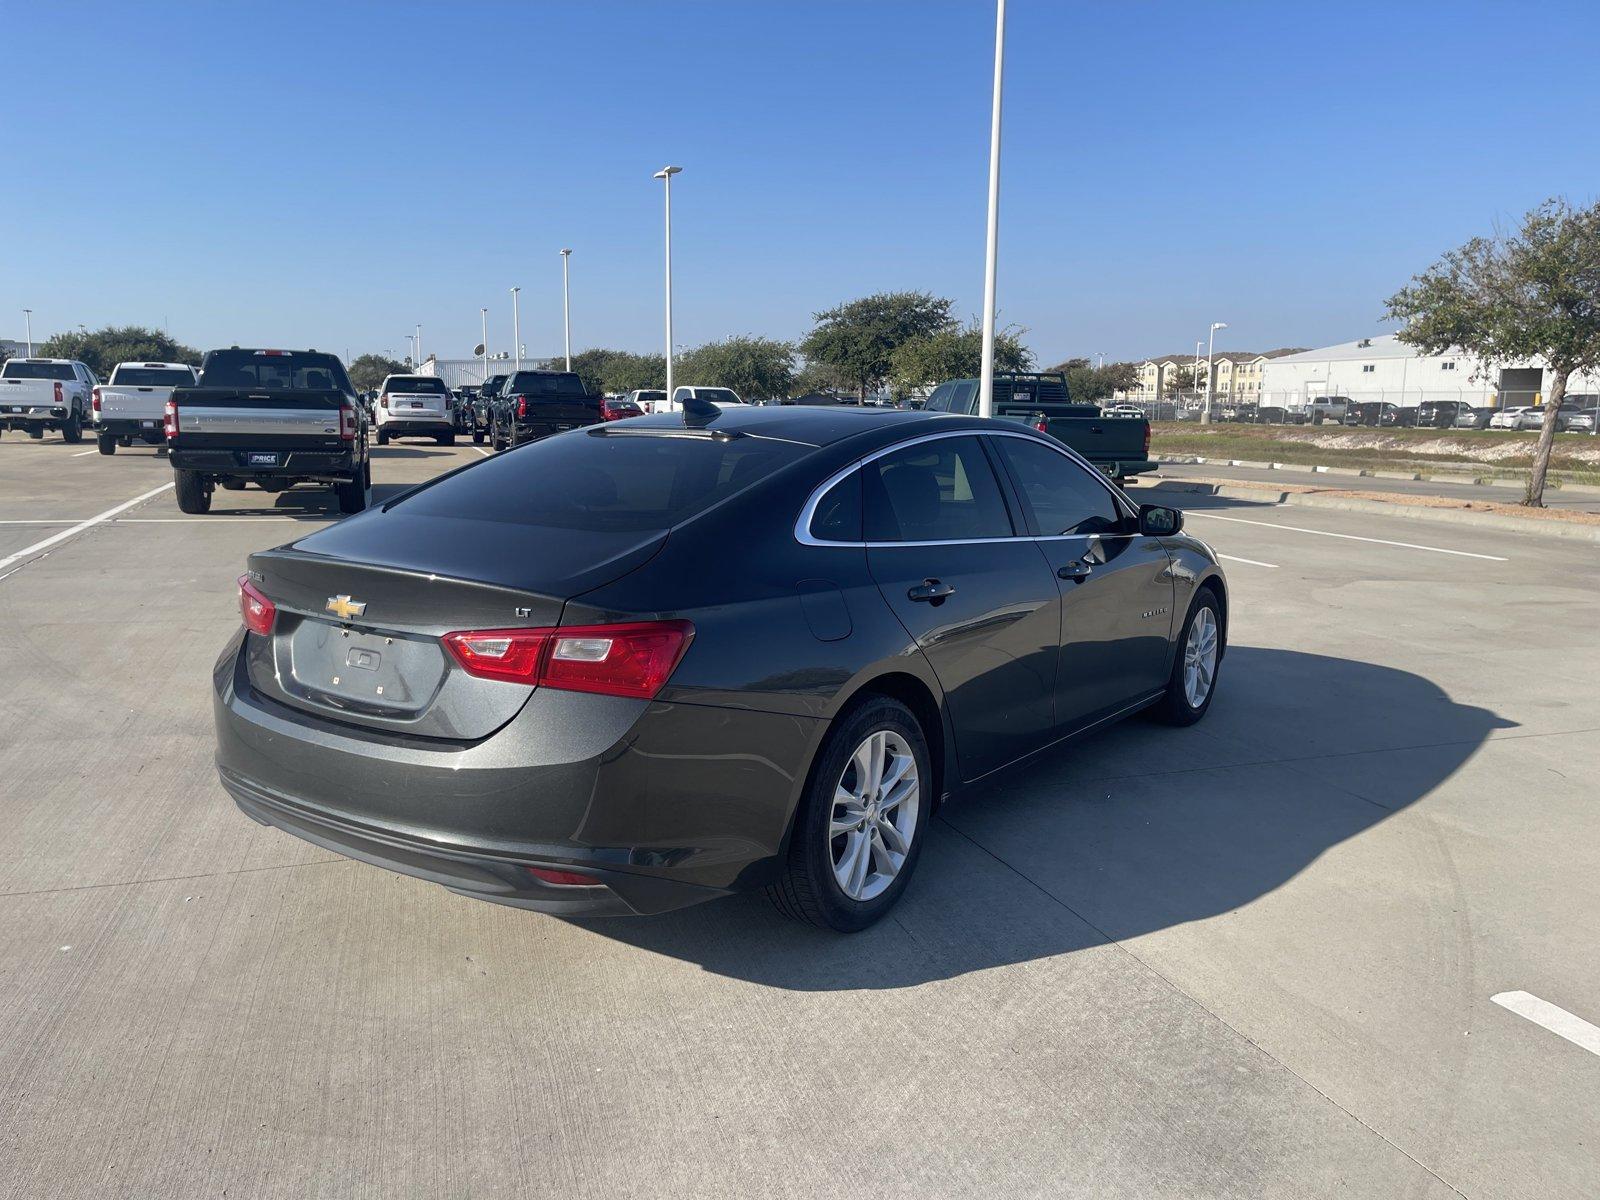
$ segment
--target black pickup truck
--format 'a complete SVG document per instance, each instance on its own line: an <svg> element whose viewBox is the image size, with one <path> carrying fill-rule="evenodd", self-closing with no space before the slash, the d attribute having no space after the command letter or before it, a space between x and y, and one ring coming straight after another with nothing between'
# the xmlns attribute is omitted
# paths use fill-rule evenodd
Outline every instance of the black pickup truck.
<svg viewBox="0 0 1600 1200"><path fill-rule="evenodd" d="M1103 417L1099 405L1071 403L1064 372L997 374L994 379L994 418L1022 422L1063 442L1118 484L1129 476L1155 470L1160 465L1149 457L1151 429L1147 419L1132 417ZM976 415L980 380L962 379L939 384L930 395L925 410Z"/></svg>
<svg viewBox="0 0 1600 1200"><path fill-rule="evenodd" d="M274 493L304 482L328 485L336 492L341 513L355 513L364 510L371 484L367 413L338 358L326 352L230 348L205 354L197 386L176 388L166 405L165 431L180 509L186 513L207 513L215 486L237 491L251 483Z"/></svg>
<svg viewBox="0 0 1600 1200"><path fill-rule="evenodd" d="M513 373L490 404L491 421L490 438L495 451L502 450L571 429L599 424L605 419L600 395L591 392L578 373L542 370L520 370Z"/></svg>

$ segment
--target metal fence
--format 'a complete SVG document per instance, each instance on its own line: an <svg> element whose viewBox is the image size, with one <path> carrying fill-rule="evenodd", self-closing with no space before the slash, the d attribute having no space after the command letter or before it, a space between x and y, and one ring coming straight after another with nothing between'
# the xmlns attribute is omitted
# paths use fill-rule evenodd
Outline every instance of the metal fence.
<svg viewBox="0 0 1600 1200"><path fill-rule="evenodd" d="M1500 392L1492 388L1464 387L1436 389L1372 389L1309 395L1304 392L1245 392L1236 396L1225 393L1214 394L1209 401L1212 421L1272 424L1305 424L1312 400L1327 398L1343 398L1353 405L1369 403L1388 403L1402 409L1415 409L1424 403L1451 401L1477 408L1504 408L1536 405L1542 401L1538 392ZM1199 421L1205 409L1205 394L1184 392L1153 400L1136 394L1119 402L1139 409L1148 419L1166 421Z"/></svg>

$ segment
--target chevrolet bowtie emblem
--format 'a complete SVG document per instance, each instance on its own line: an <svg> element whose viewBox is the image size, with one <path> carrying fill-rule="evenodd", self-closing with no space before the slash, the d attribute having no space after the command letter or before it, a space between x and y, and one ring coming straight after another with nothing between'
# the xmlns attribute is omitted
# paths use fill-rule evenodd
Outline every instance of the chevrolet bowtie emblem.
<svg viewBox="0 0 1600 1200"><path fill-rule="evenodd" d="M367 606L366 602L355 602L347 593L328 598L325 606L326 610L336 615L342 620L348 621L352 618L363 614Z"/></svg>

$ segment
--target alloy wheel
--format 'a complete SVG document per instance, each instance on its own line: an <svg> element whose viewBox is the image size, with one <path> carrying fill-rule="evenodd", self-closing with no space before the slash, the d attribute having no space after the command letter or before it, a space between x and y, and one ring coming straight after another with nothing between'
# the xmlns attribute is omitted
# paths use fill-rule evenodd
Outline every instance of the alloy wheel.
<svg viewBox="0 0 1600 1200"><path fill-rule="evenodd" d="M1201 707L1209 695L1215 675L1218 646L1218 629L1215 616L1210 606L1200 606L1190 627L1184 650L1184 682L1186 698L1192 709Z"/></svg>
<svg viewBox="0 0 1600 1200"><path fill-rule="evenodd" d="M868 735L851 755L836 785L828 828L829 855L835 878L846 897L859 902L871 900L889 887L901 869L912 846L920 814L920 782L915 754L905 739L893 730L879 730Z"/></svg>

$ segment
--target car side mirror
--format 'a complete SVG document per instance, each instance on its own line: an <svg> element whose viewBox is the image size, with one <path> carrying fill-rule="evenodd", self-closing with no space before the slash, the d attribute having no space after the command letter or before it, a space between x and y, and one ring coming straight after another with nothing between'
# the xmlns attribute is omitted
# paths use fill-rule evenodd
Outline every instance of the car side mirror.
<svg viewBox="0 0 1600 1200"><path fill-rule="evenodd" d="M1178 533L1183 528L1183 515L1180 510L1151 504L1141 504L1138 513L1139 532L1146 536L1169 536Z"/></svg>

